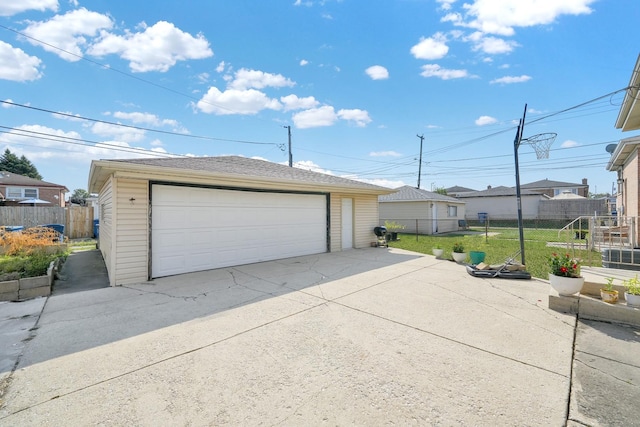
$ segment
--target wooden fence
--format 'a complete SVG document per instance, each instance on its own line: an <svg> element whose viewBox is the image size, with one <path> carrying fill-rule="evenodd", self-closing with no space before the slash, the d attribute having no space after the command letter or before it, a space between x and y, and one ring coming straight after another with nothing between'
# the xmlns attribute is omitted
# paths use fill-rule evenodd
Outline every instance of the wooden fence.
<svg viewBox="0 0 640 427"><path fill-rule="evenodd" d="M13 206L9 207L5 206L0 206L0 226L22 226L25 228L46 224L63 224L65 227L64 232L65 236L71 239L84 238L89 238L93 237L93 207L74 206L68 207Z"/></svg>

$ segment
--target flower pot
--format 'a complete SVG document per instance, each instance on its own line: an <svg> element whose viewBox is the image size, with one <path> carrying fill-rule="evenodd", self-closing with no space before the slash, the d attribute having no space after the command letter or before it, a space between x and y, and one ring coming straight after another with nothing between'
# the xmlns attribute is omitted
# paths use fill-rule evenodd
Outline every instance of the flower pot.
<svg viewBox="0 0 640 427"><path fill-rule="evenodd" d="M616 290L610 291L602 289L600 289L601 298L604 302L608 303L613 304L617 303L618 299L618 291Z"/></svg>
<svg viewBox="0 0 640 427"><path fill-rule="evenodd" d="M436 258L441 259L444 253L444 250L439 248L433 248L432 250L433 254Z"/></svg>
<svg viewBox="0 0 640 427"><path fill-rule="evenodd" d="M629 292L625 292L625 299L627 303L628 306L640 307L640 295L632 294L627 293Z"/></svg>
<svg viewBox="0 0 640 427"><path fill-rule="evenodd" d="M584 277L576 277L578 278L570 277L557 276L550 273L549 278L549 282L553 289L557 291L559 295L567 296L576 294L576 293L580 292L584 283Z"/></svg>
<svg viewBox="0 0 640 427"><path fill-rule="evenodd" d="M466 259L467 255L466 253L452 252L452 256L455 262L459 263L463 263Z"/></svg>
<svg viewBox="0 0 640 427"><path fill-rule="evenodd" d="M471 260L471 264L476 265L482 262L484 262L485 258L485 252L479 251L470 251L469 254Z"/></svg>

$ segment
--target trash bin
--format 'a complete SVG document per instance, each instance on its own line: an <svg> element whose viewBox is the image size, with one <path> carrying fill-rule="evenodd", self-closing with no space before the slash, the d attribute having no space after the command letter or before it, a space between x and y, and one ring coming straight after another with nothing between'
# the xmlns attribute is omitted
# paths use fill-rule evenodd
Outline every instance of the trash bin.
<svg viewBox="0 0 640 427"><path fill-rule="evenodd" d="M93 222L93 230L94 238L98 238L99 236L99 219L94 219Z"/></svg>
<svg viewBox="0 0 640 427"><path fill-rule="evenodd" d="M64 225L62 224L44 224L39 226L40 227L44 227L49 228L55 230L58 234L59 241L62 242L64 241Z"/></svg>
<svg viewBox="0 0 640 427"><path fill-rule="evenodd" d="M480 224L484 224L485 222L488 218L488 213L484 212L478 212L478 219L480 223Z"/></svg>

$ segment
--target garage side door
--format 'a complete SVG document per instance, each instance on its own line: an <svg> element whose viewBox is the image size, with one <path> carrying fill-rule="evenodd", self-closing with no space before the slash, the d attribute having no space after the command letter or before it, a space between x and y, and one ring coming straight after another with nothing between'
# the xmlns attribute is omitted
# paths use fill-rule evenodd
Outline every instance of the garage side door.
<svg viewBox="0 0 640 427"><path fill-rule="evenodd" d="M318 195L238 191L163 185L152 185L151 233L152 237L152 278L304 255L327 252L327 217L326 196Z"/></svg>

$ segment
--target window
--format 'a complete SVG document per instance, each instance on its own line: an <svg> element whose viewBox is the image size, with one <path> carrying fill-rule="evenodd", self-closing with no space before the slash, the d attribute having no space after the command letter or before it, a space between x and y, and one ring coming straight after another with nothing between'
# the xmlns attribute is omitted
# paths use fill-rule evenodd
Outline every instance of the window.
<svg viewBox="0 0 640 427"><path fill-rule="evenodd" d="M7 199L34 198L38 198L38 188L8 187L7 188Z"/></svg>
<svg viewBox="0 0 640 427"><path fill-rule="evenodd" d="M447 208L448 216L451 217L457 217L457 206L448 205Z"/></svg>

